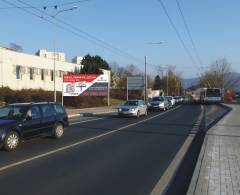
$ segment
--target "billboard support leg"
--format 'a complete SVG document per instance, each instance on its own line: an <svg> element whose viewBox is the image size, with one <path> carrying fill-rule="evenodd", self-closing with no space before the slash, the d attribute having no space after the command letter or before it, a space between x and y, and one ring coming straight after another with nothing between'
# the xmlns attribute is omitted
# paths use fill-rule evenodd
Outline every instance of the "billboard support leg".
<svg viewBox="0 0 240 195"><path fill-rule="evenodd" d="M126 98L128 102L128 76L127 78L127 95Z"/></svg>
<svg viewBox="0 0 240 195"><path fill-rule="evenodd" d="M110 82L108 82L108 106L110 106Z"/></svg>

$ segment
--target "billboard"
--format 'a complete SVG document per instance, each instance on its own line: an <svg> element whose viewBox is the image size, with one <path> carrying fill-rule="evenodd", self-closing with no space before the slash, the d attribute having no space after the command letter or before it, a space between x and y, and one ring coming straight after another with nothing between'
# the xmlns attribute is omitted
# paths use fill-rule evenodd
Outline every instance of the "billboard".
<svg viewBox="0 0 240 195"><path fill-rule="evenodd" d="M63 96L108 96L109 77L108 75L100 74L66 74L64 75L63 76Z"/></svg>
<svg viewBox="0 0 240 195"><path fill-rule="evenodd" d="M127 84L128 90L143 90L144 88L144 82L145 84L144 80L144 77L142 76L134 76L132 77L127 77Z"/></svg>

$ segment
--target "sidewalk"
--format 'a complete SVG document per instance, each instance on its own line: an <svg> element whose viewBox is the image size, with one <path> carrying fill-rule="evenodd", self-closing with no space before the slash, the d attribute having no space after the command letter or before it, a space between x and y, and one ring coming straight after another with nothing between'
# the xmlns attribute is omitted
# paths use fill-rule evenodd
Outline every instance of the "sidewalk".
<svg viewBox="0 0 240 195"><path fill-rule="evenodd" d="M75 117L86 115L91 115L104 114L117 112L117 106L111 106L107 107L107 106L105 107L99 107L91 108L75 109L66 109L67 112L70 118Z"/></svg>
<svg viewBox="0 0 240 195"><path fill-rule="evenodd" d="M231 105L232 110L221 120L213 127L209 129L204 141L198 160L187 195L240 195L240 105Z"/></svg>

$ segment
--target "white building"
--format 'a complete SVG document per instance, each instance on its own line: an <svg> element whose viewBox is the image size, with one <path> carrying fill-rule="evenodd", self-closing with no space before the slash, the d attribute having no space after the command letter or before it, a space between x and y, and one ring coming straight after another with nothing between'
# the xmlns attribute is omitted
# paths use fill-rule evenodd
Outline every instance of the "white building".
<svg viewBox="0 0 240 195"><path fill-rule="evenodd" d="M80 56L76 56L72 59L72 63L78 64L82 64L81 63L83 59L84 58Z"/></svg>
<svg viewBox="0 0 240 195"><path fill-rule="evenodd" d="M55 55L55 59L59 61L65 62L66 60L66 54L62 52L50 52L45 49L39 49L36 53L36 55L42 57L53 60Z"/></svg>
<svg viewBox="0 0 240 195"><path fill-rule="evenodd" d="M53 72L54 63L53 59L49 59L44 57L27 54L13 51L6 48L0 47L0 87L8 87L14 90L29 89L37 89L50 90L54 90L54 85L53 78L54 70ZM81 65L67 62L59 60L56 60L56 91L62 91L62 86L63 74L70 73L68 72L73 72L77 69L81 69Z"/></svg>
<svg viewBox="0 0 240 195"><path fill-rule="evenodd" d="M54 69L53 71L54 65L54 58L48 58L35 55L32 55L14 51L7 48L0 47L0 87L8 87L14 90L29 89L40 89L52 91L54 90ZM67 62L60 59L56 61L56 70L55 74L56 84L56 91L62 91L63 74L72 73L78 71L82 68L82 64L72 63ZM102 70L104 74L108 74L110 79L110 70Z"/></svg>

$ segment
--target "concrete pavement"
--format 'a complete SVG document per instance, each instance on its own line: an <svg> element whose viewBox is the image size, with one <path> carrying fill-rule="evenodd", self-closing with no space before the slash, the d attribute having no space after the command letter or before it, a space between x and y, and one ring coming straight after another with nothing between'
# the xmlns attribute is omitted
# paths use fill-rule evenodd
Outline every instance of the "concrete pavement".
<svg viewBox="0 0 240 195"><path fill-rule="evenodd" d="M221 120L207 132L202 149L201 150L192 180L187 194L190 195L240 195L240 129L240 122L239 118L240 114L240 105L234 105L229 107L233 110Z"/></svg>

